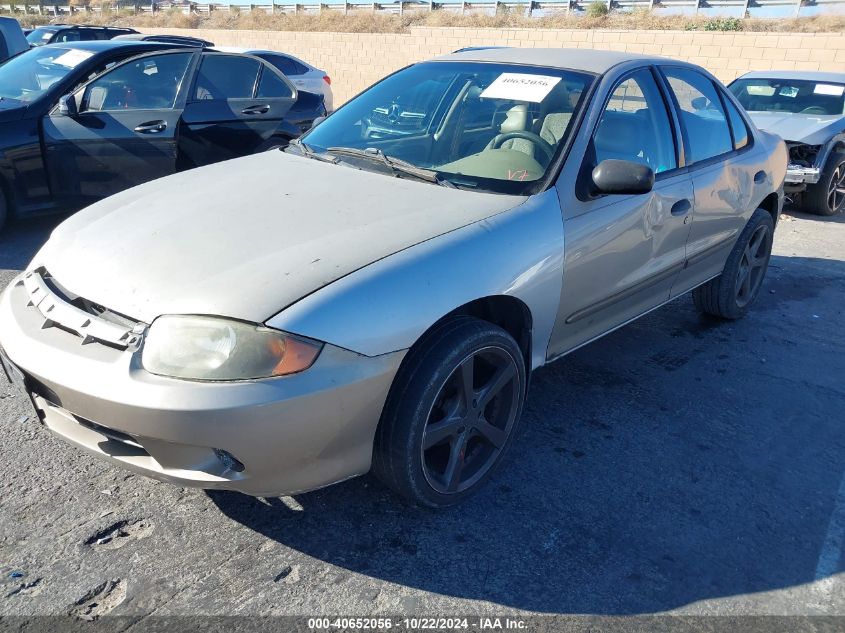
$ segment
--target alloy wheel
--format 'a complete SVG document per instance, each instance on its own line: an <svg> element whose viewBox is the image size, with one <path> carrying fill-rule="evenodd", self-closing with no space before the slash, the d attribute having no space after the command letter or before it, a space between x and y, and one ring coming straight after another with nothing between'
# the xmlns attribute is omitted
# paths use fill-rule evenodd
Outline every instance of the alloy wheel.
<svg viewBox="0 0 845 633"><path fill-rule="evenodd" d="M845 163L840 163L834 171L828 190L827 202L829 211L832 213L838 212L842 207L845 202Z"/></svg>
<svg viewBox="0 0 845 633"><path fill-rule="evenodd" d="M769 256L771 235L768 226L762 225L754 231L744 251L740 263L736 283L736 297L737 305L741 308L746 306L754 297L764 277Z"/></svg>
<svg viewBox="0 0 845 633"><path fill-rule="evenodd" d="M516 362L509 352L499 347L486 347L470 354L453 370L440 389L428 416L422 436L422 466L426 480L433 489L442 494L452 494L462 492L475 484L492 468L504 448L512 430L519 410L521 382Z"/></svg>

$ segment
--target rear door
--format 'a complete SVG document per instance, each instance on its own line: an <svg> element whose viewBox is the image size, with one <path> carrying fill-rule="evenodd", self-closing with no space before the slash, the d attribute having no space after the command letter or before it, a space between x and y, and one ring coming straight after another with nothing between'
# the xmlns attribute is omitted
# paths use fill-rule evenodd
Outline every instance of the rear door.
<svg viewBox="0 0 845 633"><path fill-rule="evenodd" d="M695 191L694 211L687 248L687 261L672 290L672 295L677 296L721 273L730 250L755 208L755 201L759 202L771 188L773 175L767 171L767 155L754 151L748 128L742 116L724 92L707 76L691 68L664 66L662 71L680 117L689 172Z"/></svg>
<svg viewBox="0 0 845 633"><path fill-rule="evenodd" d="M197 54L190 51L169 51L137 57L116 66L83 87L75 95L78 113L72 116L61 113L57 107L42 120L42 131L47 169L51 188L56 199L61 205L80 206L141 183L176 172L179 121Z"/></svg>
<svg viewBox="0 0 845 633"><path fill-rule="evenodd" d="M184 130L179 142L180 166L184 168L208 164L250 154L260 150L271 138L296 100L296 89L283 75L269 64L253 56L207 52L202 54L200 69L190 93L183 117Z"/></svg>

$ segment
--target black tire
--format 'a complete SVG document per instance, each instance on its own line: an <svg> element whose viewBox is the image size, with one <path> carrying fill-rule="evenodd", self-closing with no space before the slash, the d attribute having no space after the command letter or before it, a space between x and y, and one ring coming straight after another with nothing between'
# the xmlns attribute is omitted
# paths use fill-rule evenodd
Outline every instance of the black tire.
<svg viewBox="0 0 845 633"><path fill-rule="evenodd" d="M841 211L845 206L845 153L833 152L829 157L821 174L819 182L813 185L809 185L806 190L802 193L800 206L802 211L822 216L832 216Z"/></svg>
<svg viewBox="0 0 845 633"><path fill-rule="evenodd" d="M768 265L771 253L774 224L772 217L766 210L757 208L743 230L729 255L722 273L717 277L693 290L693 300L697 309L707 314L727 320L735 320L744 316L758 296Z"/></svg>
<svg viewBox="0 0 845 633"><path fill-rule="evenodd" d="M526 372L523 354L515 340L504 330L485 321L470 317L457 317L443 323L412 348L395 378L376 433L373 458L373 473L386 485L412 503L435 508L447 507L461 502L480 489L501 461L511 444L522 413L526 390ZM466 375L471 375L472 390L467 392L463 387ZM493 394L488 398L484 392L487 387Z"/></svg>

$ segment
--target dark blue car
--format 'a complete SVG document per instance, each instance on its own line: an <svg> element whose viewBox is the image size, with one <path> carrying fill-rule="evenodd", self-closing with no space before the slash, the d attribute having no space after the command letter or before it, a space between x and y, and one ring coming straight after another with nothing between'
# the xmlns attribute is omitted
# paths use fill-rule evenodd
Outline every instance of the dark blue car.
<svg viewBox="0 0 845 633"><path fill-rule="evenodd" d="M298 91L273 65L251 56L157 42L112 40L48 45L27 51L0 66L0 227L8 216L22 217L77 209L121 190L181 170L283 146L309 128L315 118L326 114L321 96Z"/></svg>

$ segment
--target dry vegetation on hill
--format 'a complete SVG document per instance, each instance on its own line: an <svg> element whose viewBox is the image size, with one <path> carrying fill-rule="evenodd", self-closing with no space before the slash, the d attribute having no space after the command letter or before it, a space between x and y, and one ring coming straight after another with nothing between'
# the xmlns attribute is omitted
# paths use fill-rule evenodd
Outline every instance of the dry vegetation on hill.
<svg viewBox="0 0 845 633"><path fill-rule="evenodd" d="M110 14L78 13L61 21L154 28L205 28L290 31L400 33L413 26L488 28L517 28L673 30L816 32L845 32L845 16L830 15L791 19L711 18L675 15L663 17L645 9L627 13L615 12L604 14L587 11L588 15L579 16L562 14L543 17L529 17L513 11L490 15L478 12L463 15L447 10L428 12L407 12L402 16L384 13L372 13L364 9L356 9L345 15L340 11L325 11L320 14L281 14L222 12L214 12L208 15L186 14L179 10L164 11L154 14L133 15L129 13ZM40 16L21 16L21 21L26 25L42 24L50 20Z"/></svg>

